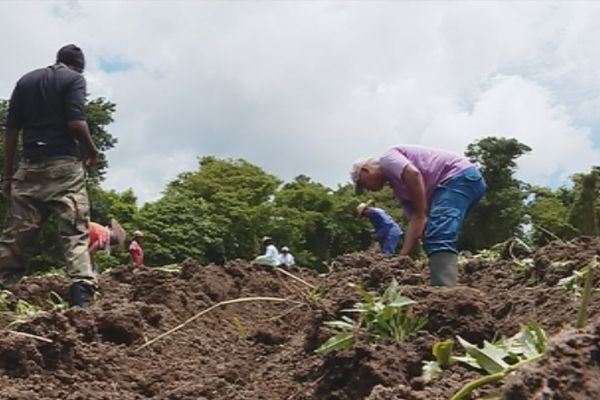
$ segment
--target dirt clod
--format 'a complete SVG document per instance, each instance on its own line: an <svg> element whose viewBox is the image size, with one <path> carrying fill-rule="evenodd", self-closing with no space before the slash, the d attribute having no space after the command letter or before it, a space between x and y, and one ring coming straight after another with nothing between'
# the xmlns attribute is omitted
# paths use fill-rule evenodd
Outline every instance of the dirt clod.
<svg viewBox="0 0 600 400"><path fill-rule="evenodd" d="M426 263L416 263L407 257L387 257L371 253L355 253L337 258L326 276L296 268L289 271L318 288L311 292L302 284L271 269L235 260L225 266L202 266L188 259L179 270L116 268L100 277L101 296L91 309L58 310L51 291L64 298L68 281L60 276L26 278L14 288L12 302L22 298L45 311L15 323L15 316L8 311L4 319L11 329L46 338L52 343L0 330L0 399L145 399L178 400L428 400L447 399L465 383L480 376L477 372L454 363L437 379L427 383L420 377L422 362L432 360L431 348L434 341L460 336L474 344L517 332L521 325L536 319L553 338L543 359L518 371L498 386L504 399L600 399L600 297L594 292L586 330L572 330L580 302L576 293L556 286L556 281L569 275L600 252L600 239L580 238L569 243L553 243L532 253L514 248L495 261L471 258L461 269L460 286L450 289L428 287L429 273ZM370 291L382 293L393 279L400 283L404 294L418 302L411 312L428 318L425 329L401 343L386 342L364 343L360 339L352 349L321 355L313 351L333 333L323 323L349 314L342 311L362 298L348 283L355 283ZM278 297L306 303L300 306L284 302L247 302L220 307L142 350L136 348L220 301L252 296ZM476 396L489 393L485 387Z"/></svg>

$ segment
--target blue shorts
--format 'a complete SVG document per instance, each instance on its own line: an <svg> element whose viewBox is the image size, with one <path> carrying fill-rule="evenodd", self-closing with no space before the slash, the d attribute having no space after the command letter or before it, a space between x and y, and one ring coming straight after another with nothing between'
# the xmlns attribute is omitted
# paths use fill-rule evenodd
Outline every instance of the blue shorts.
<svg viewBox="0 0 600 400"><path fill-rule="evenodd" d="M427 256L440 251L458 253L456 245L461 227L465 217L484 195L487 186L480 172L474 167L470 167L439 184L433 194L430 205L428 219L423 236L423 246Z"/></svg>

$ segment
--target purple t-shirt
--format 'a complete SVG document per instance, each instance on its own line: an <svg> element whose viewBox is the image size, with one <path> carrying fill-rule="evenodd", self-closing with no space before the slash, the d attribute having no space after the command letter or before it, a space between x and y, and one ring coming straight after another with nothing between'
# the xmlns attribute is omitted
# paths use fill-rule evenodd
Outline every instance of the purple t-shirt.
<svg viewBox="0 0 600 400"><path fill-rule="evenodd" d="M405 167L410 164L416 167L421 173L423 177L426 193L426 198L429 206L434 192L437 185L466 169L473 166L467 158L453 153L416 145L399 145L391 148L380 158L379 162L383 169L385 175L391 185L397 200L402 204L405 214L410 218L414 211L414 207L410 198L408 190L401 180L401 175Z"/></svg>

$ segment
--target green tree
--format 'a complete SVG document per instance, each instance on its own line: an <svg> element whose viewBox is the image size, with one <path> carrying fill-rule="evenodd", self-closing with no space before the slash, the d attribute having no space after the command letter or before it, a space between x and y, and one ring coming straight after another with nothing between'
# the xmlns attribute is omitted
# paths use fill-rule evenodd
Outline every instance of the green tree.
<svg viewBox="0 0 600 400"><path fill-rule="evenodd" d="M285 244L297 250L298 262L318 267L321 262L330 258L331 247L334 237L334 226L331 216L334 203L334 197L332 191L321 184L314 182L308 177L301 175L285 185L276 193L274 201L275 206L274 211L275 215L281 217L274 220L275 224L270 227L271 234L278 243L283 244L281 231L296 227L296 236L293 241L289 241ZM305 252L299 255L298 251Z"/></svg>
<svg viewBox="0 0 600 400"><path fill-rule="evenodd" d="M128 189L120 193L114 190L104 190L99 186L95 185L89 187L89 193L91 209L91 217L92 221L105 225L109 224L113 218L119 221L125 227L133 228L134 223L137 217L137 199L132 189Z"/></svg>
<svg viewBox="0 0 600 400"><path fill-rule="evenodd" d="M527 204L527 214L529 215L532 226L531 240L537 245L543 245L550 241L554 240L558 237L568 240L579 234L579 230L569 223L569 216L573 201L572 198L572 189L564 188L560 188L554 191L548 188L536 186L530 189L530 198Z"/></svg>
<svg viewBox="0 0 600 400"><path fill-rule="evenodd" d="M588 173L577 174L572 177L575 184L576 197L569 217L569 222L579 230L584 235L598 236L598 215L600 187L600 167L596 166Z"/></svg>
<svg viewBox="0 0 600 400"><path fill-rule="evenodd" d="M263 213L265 204L270 203L280 182L276 177L267 173L259 167L244 160L223 160L212 156L200 158L198 171L182 173L174 182L169 183L165 192L165 197L180 196L196 201L203 201L208 205L204 216L212 216L213 221L218 224L222 233L222 256L219 260L211 257L210 261L217 262L237 258L251 258L257 254L260 238L267 233L264 228L268 223Z"/></svg>
<svg viewBox="0 0 600 400"><path fill-rule="evenodd" d="M213 218L208 203L201 199L193 199L189 196L173 193L154 202L147 203L140 209L136 224L144 233L144 241L145 261L146 265L161 265L178 263L188 258L192 258L202 263L222 261L224 256L223 240L225 233L219 223L219 218Z"/></svg>
<svg viewBox="0 0 600 400"><path fill-rule="evenodd" d="M108 167L106 152L114 147L118 141L112 134L107 131L107 127L114 121L113 115L116 110L116 104L101 97L87 102L85 110L86 114L86 119L89 126L92 137L99 151L99 156L96 164L88 173L88 181L90 185L98 185L104 180L104 176Z"/></svg>
<svg viewBox="0 0 600 400"><path fill-rule="evenodd" d="M488 185L487 193L465 221L459 242L459 247L474 250L485 248L514 236L521 234L521 227L525 220L526 209L524 201L527 196L527 185L515 178L516 159L530 151L531 148L515 139L511 139L499 137L487 137L472 143L468 145L465 155L478 166Z"/></svg>

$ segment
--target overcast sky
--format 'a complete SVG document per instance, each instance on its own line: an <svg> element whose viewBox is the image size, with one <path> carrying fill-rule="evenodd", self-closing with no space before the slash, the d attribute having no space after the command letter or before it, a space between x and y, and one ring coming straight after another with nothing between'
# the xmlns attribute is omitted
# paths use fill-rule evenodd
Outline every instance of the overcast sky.
<svg viewBox="0 0 600 400"><path fill-rule="evenodd" d="M357 157L382 154L389 146L400 143L422 144L462 153L469 142L488 135L515 137L534 149L519 161L519 177L529 182L556 186L567 181L569 174L600 164L600 2L513 2L255 1L208 1L42 1L0 1L0 43L3 59L0 65L0 98L8 98L16 80L26 71L52 63L58 48L70 42L82 46L88 61L86 76L91 97L103 96L118 104L114 124L108 127L120 142L109 154L110 169L104 187L120 190L132 187L142 202L158 198L166 183L183 171L196 169L198 156L209 155L247 159L285 180L303 173L332 187L348 181L350 165Z"/></svg>

